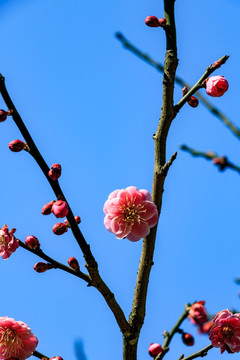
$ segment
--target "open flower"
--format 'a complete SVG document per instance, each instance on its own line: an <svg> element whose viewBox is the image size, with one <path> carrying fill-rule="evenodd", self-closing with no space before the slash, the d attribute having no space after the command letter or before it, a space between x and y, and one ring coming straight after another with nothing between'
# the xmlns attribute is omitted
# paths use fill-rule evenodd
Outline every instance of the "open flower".
<svg viewBox="0 0 240 360"><path fill-rule="evenodd" d="M9 258L12 253L19 247L19 245L18 241L14 236L15 229L8 231L8 226L6 225L5 224L1 230L0 228L0 257L1 255L3 259L5 259Z"/></svg>
<svg viewBox="0 0 240 360"><path fill-rule="evenodd" d="M151 194L146 190L139 190L133 186L128 187L128 188L120 190L116 190L111 193L104 205L104 212L106 215L104 220L104 224L107 230L114 233L118 239L126 238L132 241L137 241L149 234L151 228L157 224L158 218L158 211L155 204L152 201Z"/></svg>
<svg viewBox="0 0 240 360"><path fill-rule="evenodd" d="M3 360L7 360L15 358L19 360L24 360L31 356L36 347L38 343L38 339L32 334L31 330L25 323L21 321L17 321L12 318L6 317L0 317L0 358Z"/></svg>
<svg viewBox="0 0 240 360"><path fill-rule="evenodd" d="M209 333L209 338L211 341L213 346L220 348L222 354L226 349L228 353L240 352L240 314L238 313L234 314L227 309L218 313L213 320L214 324Z"/></svg>

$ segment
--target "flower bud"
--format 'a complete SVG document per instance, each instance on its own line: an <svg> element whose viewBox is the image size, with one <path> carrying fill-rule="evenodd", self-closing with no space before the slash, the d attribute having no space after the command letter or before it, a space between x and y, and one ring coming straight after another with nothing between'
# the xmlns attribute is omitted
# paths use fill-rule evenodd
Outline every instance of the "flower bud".
<svg viewBox="0 0 240 360"><path fill-rule="evenodd" d="M19 152L26 148L26 144L22 141L20 140L15 140L11 141L8 145L9 149L14 152Z"/></svg>
<svg viewBox="0 0 240 360"><path fill-rule="evenodd" d="M146 16L145 23L146 25L150 27L159 27L160 25L157 17L153 16L148 16L147 18Z"/></svg>
<svg viewBox="0 0 240 360"><path fill-rule="evenodd" d="M186 86L184 87L183 87L182 91L182 95L185 96L187 94L188 90Z"/></svg>
<svg viewBox="0 0 240 360"><path fill-rule="evenodd" d="M48 215L51 214L52 210L52 207L55 201L52 201L43 206L41 213L44 215Z"/></svg>
<svg viewBox="0 0 240 360"><path fill-rule="evenodd" d="M51 179L56 181L61 175L61 165L56 163L57 164L53 164L51 168L48 173L48 174Z"/></svg>
<svg viewBox="0 0 240 360"><path fill-rule="evenodd" d="M207 320L207 312L205 306L205 301L198 301L192 305L191 306L190 308L188 318L189 316L191 323L199 325L205 323Z"/></svg>
<svg viewBox="0 0 240 360"><path fill-rule="evenodd" d="M225 169L228 165L228 160L226 156L221 156L223 157L216 157L213 159L213 163L218 166L220 171L226 170Z"/></svg>
<svg viewBox="0 0 240 360"><path fill-rule="evenodd" d="M54 225L52 231L53 229L54 234L59 235L61 235L65 233L66 231L67 233L68 227L67 228L66 224L60 222Z"/></svg>
<svg viewBox="0 0 240 360"><path fill-rule="evenodd" d="M79 216L75 216L75 220L77 224L80 224L81 222L81 218ZM71 227L67 219L65 219L64 222L66 225L66 226L70 228Z"/></svg>
<svg viewBox="0 0 240 360"><path fill-rule="evenodd" d="M48 270L53 268L54 266L51 264L49 263L39 262L34 265L34 270L39 273L42 273Z"/></svg>
<svg viewBox="0 0 240 360"><path fill-rule="evenodd" d="M80 270L79 264L76 258L75 257L71 257L69 258L68 259L68 264L73 270L78 271Z"/></svg>
<svg viewBox="0 0 240 360"><path fill-rule="evenodd" d="M31 249L37 249L41 246L40 245L39 241L35 236L31 235L29 237L28 235L25 239L25 242L27 246Z"/></svg>
<svg viewBox="0 0 240 360"><path fill-rule="evenodd" d="M165 28L167 23L165 18L159 18L158 21L159 25L164 28L164 26Z"/></svg>
<svg viewBox="0 0 240 360"><path fill-rule="evenodd" d="M182 336L182 340L185 345L190 346L194 345L194 339L192 335L188 333L183 333Z"/></svg>
<svg viewBox="0 0 240 360"><path fill-rule="evenodd" d="M207 79L205 83L206 87L206 90L207 94L213 97L219 97L223 95L228 89L229 86L227 80L222 76L212 76Z"/></svg>
<svg viewBox="0 0 240 360"><path fill-rule="evenodd" d="M189 100L188 99L188 104L192 107L194 108L198 106L199 102L197 98L195 96L191 96Z"/></svg>
<svg viewBox="0 0 240 360"><path fill-rule="evenodd" d="M63 358L59 356L55 357L53 357L48 360L63 360Z"/></svg>
<svg viewBox="0 0 240 360"><path fill-rule="evenodd" d="M0 122L2 122L6 120L7 118L7 116L11 115L13 111L12 110L6 111L1 109L0 112Z"/></svg>
<svg viewBox="0 0 240 360"><path fill-rule="evenodd" d="M201 334L208 334L210 330L213 326L214 325L215 325L213 321L214 320L210 320L206 322L198 327L198 332Z"/></svg>
<svg viewBox="0 0 240 360"><path fill-rule="evenodd" d="M67 216L68 212L68 206L66 202L62 200L58 200L52 205L52 209L51 210L57 218L62 218L66 216Z"/></svg>
<svg viewBox="0 0 240 360"><path fill-rule="evenodd" d="M156 343L151 343L148 349L148 352L150 356L154 357L161 353L163 350L161 345Z"/></svg>

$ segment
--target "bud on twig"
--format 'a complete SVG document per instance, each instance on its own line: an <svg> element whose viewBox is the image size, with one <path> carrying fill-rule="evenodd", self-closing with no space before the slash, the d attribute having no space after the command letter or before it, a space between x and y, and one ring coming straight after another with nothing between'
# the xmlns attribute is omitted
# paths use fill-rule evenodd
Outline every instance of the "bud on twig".
<svg viewBox="0 0 240 360"><path fill-rule="evenodd" d="M76 217L75 215L75 220L77 224L80 224L81 222L81 218L77 215ZM67 219L65 219L64 222L66 226L70 228L71 227Z"/></svg>
<svg viewBox="0 0 240 360"><path fill-rule="evenodd" d="M20 140L15 140L11 141L8 145L9 149L14 152L19 152L26 148L27 144Z"/></svg>
<svg viewBox="0 0 240 360"><path fill-rule="evenodd" d="M68 264L73 270L78 271L80 270L79 264L76 258L75 257L71 257L69 258L68 259Z"/></svg>
<svg viewBox="0 0 240 360"><path fill-rule="evenodd" d="M52 210L52 207L55 201L52 201L43 206L41 213L44 215L48 215L51 214Z"/></svg>
<svg viewBox="0 0 240 360"><path fill-rule="evenodd" d="M183 333L182 336L182 340L185 345L190 346L194 345L194 339L192 335L188 333Z"/></svg>
<svg viewBox="0 0 240 360"><path fill-rule="evenodd" d="M153 344L150 344L148 351L149 355L153 357L154 357L161 353L163 350L161 345L156 343L151 343Z"/></svg>
<svg viewBox="0 0 240 360"><path fill-rule="evenodd" d="M35 236L31 235L29 237L28 235L25 239L25 242L27 246L31 249L37 249L41 246L40 245L39 241Z"/></svg>
<svg viewBox="0 0 240 360"><path fill-rule="evenodd" d="M62 218L66 216L67 216L68 212L68 206L66 202L62 200L57 200L52 206L51 210L57 218Z"/></svg>
<svg viewBox="0 0 240 360"><path fill-rule="evenodd" d="M48 174L51 179L56 181L61 175L61 165L57 163L55 164L53 164L51 168L48 173Z"/></svg>
<svg viewBox="0 0 240 360"><path fill-rule="evenodd" d="M159 21L157 17L153 16L148 16L147 18L146 16L145 23L146 25L150 27L160 27Z"/></svg>
<svg viewBox="0 0 240 360"><path fill-rule="evenodd" d="M0 112L0 122L2 122L6 120L8 115L9 116L12 114L13 110L6 111L1 109Z"/></svg>
<svg viewBox="0 0 240 360"><path fill-rule="evenodd" d="M194 108L198 106L199 102L197 98L195 96L191 96L189 100L188 99L188 104L192 107Z"/></svg>
<svg viewBox="0 0 240 360"><path fill-rule="evenodd" d="M167 23L165 18L159 18L158 21L160 26L164 28L165 28Z"/></svg>
<svg viewBox="0 0 240 360"><path fill-rule="evenodd" d="M34 270L39 273L42 273L50 269L54 268L55 267L51 264L49 263L39 262L34 265Z"/></svg>
<svg viewBox="0 0 240 360"><path fill-rule="evenodd" d="M61 235L65 233L66 231L67 233L68 227L67 228L66 224L60 222L54 225L52 231L53 229L53 232L57 235Z"/></svg>

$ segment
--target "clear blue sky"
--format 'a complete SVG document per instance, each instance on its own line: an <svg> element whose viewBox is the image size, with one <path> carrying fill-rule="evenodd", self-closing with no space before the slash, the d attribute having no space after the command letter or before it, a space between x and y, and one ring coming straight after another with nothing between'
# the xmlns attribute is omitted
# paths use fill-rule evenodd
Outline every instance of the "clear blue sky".
<svg viewBox="0 0 240 360"><path fill-rule="evenodd" d="M82 217L81 228L99 263L100 272L128 316L130 311L142 241L133 244L127 240L118 240L104 229L102 206L112 190L132 185L151 190L153 163L153 134L156 128L161 108L161 75L123 48L113 35L118 30L137 46L160 62L164 60L165 42L163 31L145 27L144 20L147 15L163 16L163 1L124 0L116 2L64 0L10 0L0 2L0 22L1 48L0 71L6 78L6 85L20 113L48 164L59 162L63 169L60 183L73 211ZM233 307L240 310L238 290L233 278L240 276L239 255L239 192L240 176L228 170L222 174L208 162L179 151L177 159L171 169L165 185L164 201L148 295L147 315L139 343L139 360L148 359L147 349L151 342L162 342L162 334L165 329L169 330L181 313L186 302L205 300L210 313ZM77 360L74 351L74 340L82 339L87 360L120 360L122 356L122 338L112 314L97 291L58 269L38 275L32 268L39 259L19 248L8 260L0 262L2 289L1 316L9 316L27 323L39 339L38 350L49 356L60 355L66 360ZM238 0L188 1L176 1L176 17L179 63L178 74L191 83L196 82L209 64L227 53L232 57L216 74L223 75L229 80L229 91L221 98L209 99L223 111L239 126L239 55L239 15L240 5ZM32 234L38 237L45 252L65 264L69 256L76 256L84 270L84 260L70 232L60 237L53 235L51 229L56 220L53 216L45 217L41 215L41 207L55 197L37 166L25 152L16 154L10 152L7 145L12 139L23 138L10 119L1 125L0 139L1 179L1 223L17 228L16 237L24 241L25 237ZM173 123L169 136L167 153L169 158L184 143L202 150L213 150L239 164L240 143L228 130L201 105L195 109L185 106ZM196 346L187 349L176 336L168 359L177 359L183 352L187 355L209 344L207 337L196 337ZM195 330L187 321L183 328L195 335ZM209 355L209 360L221 355L215 348ZM181 97L181 89L176 85L175 101Z"/></svg>

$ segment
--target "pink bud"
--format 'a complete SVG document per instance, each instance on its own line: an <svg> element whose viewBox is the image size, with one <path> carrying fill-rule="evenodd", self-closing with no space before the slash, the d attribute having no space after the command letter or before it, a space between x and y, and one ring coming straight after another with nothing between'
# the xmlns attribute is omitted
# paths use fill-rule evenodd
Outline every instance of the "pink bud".
<svg viewBox="0 0 240 360"><path fill-rule="evenodd" d="M206 86L206 90L207 94L213 97L219 97L223 95L228 89L229 86L227 80L222 76L212 76L207 79L205 84Z"/></svg>
<svg viewBox="0 0 240 360"><path fill-rule="evenodd" d="M148 16L147 18L146 16L145 23L146 25L150 27L159 27L160 25L157 17L153 16Z"/></svg>
<svg viewBox="0 0 240 360"><path fill-rule="evenodd" d="M23 141L19 140L15 140L11 141L8 145L9 149L14 152L19 152L23 150L25 147L26 149L26 145Z"/></svg>
<svg viewBox="0 0 240 360"><path fill-rule="evenodd" d="M191 306L190 308L188 318L189 316L191 323L199 325L205 323L207 320L207 312L205 306L205 301L198 301L192 305Z"/></svg>
<svg viewBox="0 0 240 360"><path fill-rule="evenodd" d="M183 86L182 93L183 96L187 94L188 90L186 86L184 88Z"/></svg>
<svg viewBox="0 0 240 360"><path fill-rule="evenodd" d="M192 335L188 333L183 333L182 336L182 340L185 345L190 346L194 345L194 339Z"/></svg>
<svg viewBox="0 0 240 360"><path fill-rule="evenodd" d="M40 245L39 241L35 236L31 235L29 237L28 235L25 239L25 242L27 246L31 249L37 249L41 246Z"/></svg>
<svg viewBox="0 0 240 360"><path fill-rule="evenodd" d="M199 102L197 98L195 96L191 96L189 100L188 99L188 104L192 107L194 108L198 106Z"/></svg>
<svg viewBox="0 0 240 360"><path fill-rule="evenodd" d="M0 122L2 122L6 120L7 118L7 116L11 115L13 111L12 110L6 111L4 110L0 110Z"/></svg>
<svg viewBox="0 0 240 360"><path fill-rule="evenodd" d="M63 358L59 356L55 357L53 357L48 360L63 360Z"/></svg>
<svg viewBox="0 0 240 360"><path fill-rule="evenodd" d="M226 156L221 156L223 157L216 157L213 159L213 163L218 166L220 171L226 170L225 169L228 165L228 160Z"/></svg>
<svg viewBox="0 0 240 360"><path fill-rule="evenodd" d="M55 201L52 201L43 206L42 210L42 214L44 215L48 215L51 214L52 210L52 205L53 205Z"/></svg>
<svg viewBox="0 0 240 360"><path fill-rule="evenodd" d="M52 206L52 210L51 210L57 218L63 218L63 217L67 216L68 212L68 206L66 202L62 200L57 200Z"/></svg>
<svg viewBox="0 0 240 360"><path fill-rule="evenodd" d="M162 352L163 350L161 345L156 343L152 343L152 345L151 343L148 349L148 352L150 356L154 357Z"/></svg>
<svg viewBox="0 0 240 360"><path fill-rule="evenodd" d="M79 264L76 258L72 257L71 257L69 258L68 259L68 264L73 270L78 271L80 270Z"/></svg>
<svg viewBox="0 0 240 360"><path fill-rule="evenodd" d="M48 173L48 174L51 179L56 181L61 175L61 165L56 163L57 164L53 164L51 168Z"/></svg>
<svg viewBox="0 0 240 360"><path fill-rule="evenodd" d="M210 320L206 322L198 327L198 332L201 334L208 334L210 330L213 326L214 325L215 325L213 321L214 320Z"/></svg>
<svg viewBox="0 0 240 360"><path fill-rule="evenodd" d="M52 231L53 229L53 232L57 235L61 235L65 233L66 231L67 233L68 227L67 228L66 224L60 222L54 225Z"/></svg>
<svg viewBox="0 0 240 360"><path fill-rule="evenodd" d="M48 270L53 268L54 266L52 264L41 262L39 262L34 265L34 270L39 273L42 273Z"/></svg>
<svg viewBox="0 0 240 360"><path fill-rule="evenodd" d="M165 28L167 23L165 18L159 18L158 21L160 26L164 28L164 26Z"/></svg>
<svg viewBox="0 0 240 360"><path fill-rule="evenodd" d="M80 224L81 222L81 218L79 216L75 216L75 220L77 224ZM64 222L68 227L71 227L67 219L65 219Z"/></svg>

